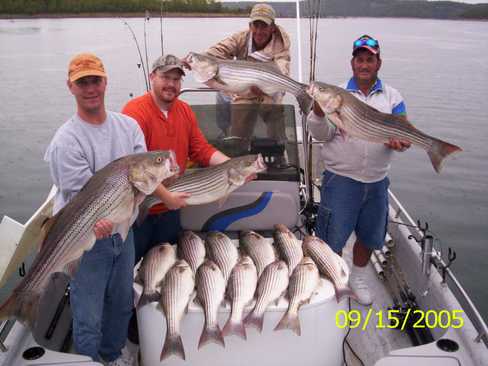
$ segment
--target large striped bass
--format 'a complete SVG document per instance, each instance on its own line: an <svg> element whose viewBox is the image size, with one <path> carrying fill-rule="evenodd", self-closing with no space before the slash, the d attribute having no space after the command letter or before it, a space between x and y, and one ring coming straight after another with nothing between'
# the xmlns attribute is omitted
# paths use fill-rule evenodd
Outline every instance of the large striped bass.
<svg viewBox="0 0 488 366"><path fill-rule="evenodd" d="M273 62L255 62L239 60L226 60L218 59L212 56L190 52L185 60L190 66L195 79L211 88L217 89L228 93L240 95L248 95L250 88L254 86L260 89L266 94L270 96L283 92L288 92L295 96L303 113L308 113L312 104L312 100L306 91L307 85L298 82L283 74Z"/></svg>
<svg viewBox="0 0 488 366"><path fill-rule="evenodd" d="M231 312L227 321L223 329L223 336L233 335L237 335L244 339L247 339L245 328L243 322L243 315L245 307L252 301L256 289L258 277L256 267L250 256L244 255L239 260L232 271L227 286L227 296L231 304Z"/></svg>
<svg viewBox="0 0 488 366"><path fill-rule="evenodd" d="M93 227L101 219L108 219L114 223L114 230L125 240L137 208L147 194L151 194L162 181L178 171L174 153L167 151L155 151L147 153L135 154L115 160L93 175L75 197L46 224L49 228L40 250L27 274L0 308L0 318L13 317L33 327L37 318L40 298L48 284L51 274L62 271L70 273L74 268L74 264L82 256L83 252L91 249L96 240Z"/></svg>
<svg viewBox="0 0 488 366"><path fill-rule="evenodd" d="M150 302L159 301L161 295L160 294L159 289L167 272L175 263L177 259L176 248L172 245L168 243L164 243L150 249L143 259L137 275L138 281L143 283L143 290L137 306L140 307Z"/></svg>
<svg viewBox="0 0 488 366"><path fill-rule="evenodd" d="M302 305L309 302L314 292L317 288L320 282L319 270L313 260L309 257L304 257L296 267L291 276L288 288L288 293L289 305L287 311L274 329L275 330L286 329L290 329L298 335L301 335L300 323L298 313L299 310Z"/></svg>
<svg viewBox="0 0 488 366"><path fill-rule="evenodd" d="M218 322L218 310L224 298L226 283L219 267L212 260L207 260L197 269L196 282L196 292L198 301L203 309L205 320L203 328L198 345L198 350L209 342L213 342L225 347L225 343Z"/></svg>
<svg viewBox="0 0 488 366"><path fill-rule="evenodd" d="M242 233L239 239L240 248L244 252L248 254L252 259L255 263L258 279L266 267L266 266L275 261L276 261L277 257L275 249L272 244L261 235L253 231L247 231L249 232Z"/></svg>
<svg viewBox="0 0 488 366"><path fill-rule="evenodd" d="M163 346L160 357L160 362L172 355L176 355L185 361L185 353L180 331L181 321L184 315L194 289L195 281L193 272L187 262L179 259L166 275L161 288L161 293L160 304L165 316L167 329Z"/></svg>
<svg viewBox="0 0 488 366"><path fill-rule="evenodd" d="M312 82L309 87L308 92L320 106L329 120L339 128L354 137L372 142L386 143L392 138L406 140L426 151L436 172L440 173L444 158L463 149L459 147L430 136L415 128L412 124L401 117L381 112L363 102L344 89L336 86L319 82Z"/></svg>
<svg viewBox="0 0 488 366"><path fill-rule="evenodd" d="M198 268L204 261L206 253L205 246L203 240L197 235L191 231L184 231L179 235L177 249L178 255L180 259L184 259L190 266L194 274L196 274Z"/></svg>
<svg viewBox="0 0 488 366"><path fill-rule="evenodd" d="M170 184L167 189L172 192L186 192L192 195L185 201L189 205L197 205L204 204L224 199L232 192L244 184L251 177L266 170L266 166L261 154L255 155L247 155L230 159L224 163L202 169L189 173L177 178L174 183Z"/></svg>
<svg viewBox="0 0 488 366"><path fill-rule="evenodd" d="M212 231L208 233L205 242L207 257L216 263L221 270L226 284L232 271L239 258L238 250L229 237L221 232Z"/></svg>
<svg viewBox="0 0 488 366"><path fill-rule="evenodd" d="M285 225L281 224L276 224L274 228L275 228L273 235L275 245L278 249L279 254L281 259L282 259L287 263L290 277L295 268L302 259L303 257L303 252L301 244L296 237Z"/></svg>
<svg viewBox="0 0 488 366"><path fill-rule="evenodd" d="M223 163L209 167L195 170L195 171L182 175L166 187L170 192L186 192L192 195L186 199L186 205L198 205L205 204L217 201L223 203L230 193L243 185L250 180L257 174L266 171L266 166L261 154L255 155L247 155L233 158ZM151 195L140 205L139 216L137 220L138 225L143 222L151 206L162 202L157 196Z"/></svg>
<svg viewBox="0 0 488 366"><path fill-rule="evenodd" d="M289 283L289 273L287 264L283 261L275 261L267 266L264 270L258 281L256 292L256 303L254 308L247 316L245 320L245 325L253 326L261 333L263 328L264 314L269 305L274 301L278 300L285 292Z"/></svg>
<svg viewBox="0 0 488 366"><path fill-rule="evenodd" d="M320 273L332 282L335 290L336 299L338 304L344 297L348 297L356 299L357 297L348 285L349 273L349 269L343 259L329 247L329 245L319 238L315 236L306 236L303 241L303 250L304 254L312 259L315 263Z"/></svg>

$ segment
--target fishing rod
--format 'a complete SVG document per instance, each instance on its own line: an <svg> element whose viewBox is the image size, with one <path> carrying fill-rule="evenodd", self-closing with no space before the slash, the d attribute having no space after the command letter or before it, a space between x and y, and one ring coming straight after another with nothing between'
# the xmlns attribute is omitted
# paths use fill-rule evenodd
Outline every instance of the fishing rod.
<svg viewBox="0 0 488 366"><path fill-rule="evenodd" d="M163 20L164 4L164 0L161 0L160 7L160 32L161 50L161 55L164 55L164 49L163 30Z"/></svg>
<svg viewBox="0 0 488 366"><path fill-rule="evenodd" d="M138 64L138 68L142 68L143 73L144 75L144 79L146 87L146 91L150 91L148 76L144 63L143 57L139 46L139 43L135 34L135 33L132 28L127 22L128 21L123 21L124 25L126 25L129 30L130 31L138 52L140 63Z"/></svg>
<svg viewBox="0 0 488 366"><path fill-rule="evenodd" d="M146 69L149 73L148 51L147 42L147 33L146 26L150 19L150 14L148 10L145 10L144 29L144 41L145 55L146 65ZM151 88L149 81L147 84L149 89Z"/></svg>

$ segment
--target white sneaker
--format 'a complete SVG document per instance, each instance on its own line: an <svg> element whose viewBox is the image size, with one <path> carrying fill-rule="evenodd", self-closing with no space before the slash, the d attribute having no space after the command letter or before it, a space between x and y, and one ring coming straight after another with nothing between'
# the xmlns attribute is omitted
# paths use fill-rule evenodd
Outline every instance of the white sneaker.
<svg viewBox="0 0 488 366"><path fill-rule="evenodd" d="M373 300L366 280L366 267L360 267L353 265L353 266L349 280L349 285L357 297L357 302L364 306L368 306L372 304Z"/></svg>
<svg viewBox="0 0 488 366"><path fill-rule="evenodd" d="M126 346L122 349L121 354L116 360L108 362L106 365L109 366L139 366L138 357L138 346L127 341L130 345L126 344Z"/></svg>

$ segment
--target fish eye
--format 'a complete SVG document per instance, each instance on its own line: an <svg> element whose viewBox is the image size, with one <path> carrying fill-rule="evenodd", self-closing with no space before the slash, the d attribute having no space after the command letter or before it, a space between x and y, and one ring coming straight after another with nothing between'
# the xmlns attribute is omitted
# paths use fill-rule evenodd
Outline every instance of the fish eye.
<svg viewBox="0 0 488 366"><path fill-rule="evenodd" d="M158 156L156 159L157 164L158 163L161 163L162 161L162 157Z"/></svg>

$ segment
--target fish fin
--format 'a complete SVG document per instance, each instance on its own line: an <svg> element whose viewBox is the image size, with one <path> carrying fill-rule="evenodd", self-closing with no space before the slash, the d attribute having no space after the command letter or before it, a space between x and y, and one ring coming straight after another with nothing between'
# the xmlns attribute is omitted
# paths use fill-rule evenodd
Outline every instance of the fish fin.
<svg viewBox="0 0 488 366"><path fill-rule="evenodd" d="M427 153L436 172L439 173L441 172L443 165L443 160L448 156L462 151L461 147L439 140L434 140L431 148L427 152Z"/></svg>
<svg viewBox="0 0 488 366"><path fill-rule="evenodd" d="M226 201L230 193L231 192L227 193L224 196L218 200L218 205L219 209L221 209Z"/></svg>
<svg viewBox="0 0 488 366"><path fill-rule="evenodd" d="M227 83L223 81L219 75L217 73L213 79L219 84L222 86L226 86L227 84Z"/></svg>
<svg viewBox="0 0 488 366"><path fill-rule="evenodd" d="M141 226L141 225L147 216L151 207L158 203L162 202L157 196L151 194L151 195L147 196L144 200L139 206L139 212L136 221L137 226Z"/></svg>
<svg viewBox="0 0 488 366"><path fill-rule="evenodd" d="M233 322L230 316L229 317L229 318L225 325L223 329L222 334L224 336L236 335L245 340L247 340L246 330L242 321L238 322Z"/></svg>
<svg viewBox="0 0 488 366"><path fill-rule="evenodd" d="M30 329L34 329L37 318L41 294L33 293L24 294L24 296L19 296L17 292L14 291L10 297L0 306L0 319L14 318L27 325Z"/></svg>
<svg viewBox="0 0 488 366"><path fill-rule="evenodd" d="M58 217L59 217L59 213L54 216L49 218L46 218L42 223L40 227L40 232L39 236L43 238L39 245L39 249L42 249L44 243L46 238L52 227L55 223L56 222Z"/></svg>
<svg viewBox="0 0 488 366"><path fill-rule="evenodd" d="M199 341L198 348L199 349L207 344L211 342L216 344L220 344L221 346L225 348L225 344L221 329L217 324L216 326L212 327L206 327L205 325Z"/></svg>
<svg viewBox="0 0 488 366"><path fill-rule="evenodd" d="M228 182L229 180L230 185L239 186L243 185L245 182L245 177L241 174L237 170L233 168L229 168L228 171ZM230 187L227 189L230 190Z"/></svg>
<svg viewBox="0 0 488 366"><path fill-rule="evenodd" d="M346 297L353 298L351 299L357 300L358 298L357 296L352 289L347 286L340 288L335 288L335 292L337 303L340 303L341 300Z"/></svg>
<svg viewBox="0 0 488 366"><path fill-rule="evenodd" d="M138 308L139 308L147 304L152 302L156 302L160 300L161 296L158 292L151 293L147 294L149 293L143 293L138 302L137 307Z"/></svg>
<svg viewBox="0 0 488 366"><path fill-rule="evenodd" d="M184 360L186 360L186 358L183 344L180 334L174 335L167 335L162 349L160 357L160 362L174 354Z"/></svg>
<svg viewBox="0 0 488 366"><path fill-rule="evenodd" d="M262 333L264 318L264 313L260 315L258 315L253 311L252 311L246 317L244 322L245 326L250 326L255 328L261 333Z"/></svg>
<svg viewBox="0 0 488 366"><path fill-rule="evenodd" d="M300 322L297 314L293 316L292 317L288 311L287 311L281 319L274 329L274 331L285 329L289 329L291 330L299 336L301 335L301 331Z"/></svg>
<svg viewBox="0 0 488 366"><path fill-rule="evenodd" d="M80 257L76 259L72 261L71 261L64 266L63 271L65 273L72 278L73 278L79 267L81 260L82 257Z"/></svg>
<svg viewBox="0 0 488 366"><path fill-rule="evenodd" d="M296 97L298 103L301 110L303 114L308 115L312 107L313 103L313 98L303 89Z"/></svg>

